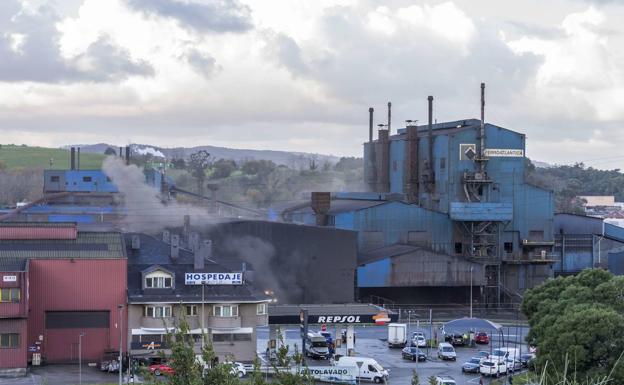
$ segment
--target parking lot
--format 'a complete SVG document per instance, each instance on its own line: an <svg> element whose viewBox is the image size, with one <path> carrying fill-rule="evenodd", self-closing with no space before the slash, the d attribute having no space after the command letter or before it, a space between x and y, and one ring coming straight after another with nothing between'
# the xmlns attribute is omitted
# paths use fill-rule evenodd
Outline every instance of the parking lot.
<svg viewBox="0 0 624 385"><path fill-rule="evenodd" d="M412 370L416 368L421 384L426 384L429 376L442 374L451 376L455 379L458 385L469 384L479 384L480 374L463 374L461 368L462 364L474 356L480 350L488 351L499 346L518 347L523 352L527 352L527 346L521 343L529 330L523 326L510 326L504 328L501 336L491 336L494 341L487 345L478 345L474 348L466 347L456 347L457 361L442 361L437 358L435 349L430 350L428 359L424 362L414 362L402 358L401 349L397 348L390 349L387 345L387 327L383 326L356 327L356 355L373 358L391 373L388 384L397 385L411 385ZM299 335L299 329L293 326L282 330L285 337L285 342L293 349L294 345L301 346ZM268 329L258 329L258 346L259 354L265 350L268 336ZM319 360L308 360L308 366L315 366L327 365L327 361ZM429 325L421 325L426 337L430 338ZM330 328L330 332L335 335L336 331L340 334L340 329ZM337 354L345 354L344 348L337 348ZM483 383L488 384L492 379L483 377ZM411 331L417 330L416 325L412 325Z"/></svg>
<svg viewBox="0 0 624 385"><path fill-rule="evenodd" d="M435 349L430 349L426 362L415 362L403 359L399 348L391 349L387 347L387 327L383 326L356 327L356 343L355 348L357 356L373 358L391 373L388 384L397 385L411 385L412 370L416 370L419 375L421 384L426 384L428 376L437 375L448 375L454 378L458 385L470 384L474 385L479 383L480 374L463 374L461 370L461 364L474 356L480 350L488 351L502 345L519 348L523 352L527 352L527 345L518 343L524 340L528 329L524 326L506 326L500 336L493 336L489 333L493 341L487 345L478 345L474 348L466 347L456 347L457 361L442 361L437 358ZM78 383L78 365L51 365L32 369L28 377L17 379L0 379L0 385L37 385L41 384L52 385L61 385ZM83 384L99 384L116 382L116 374L102 373L96 368L84 365L82 372ZM285 341L294 351L294 345L301 346L300 333L296 325L282 329ZM268 328L258 328L258 353L260 357L264 356L268 338ZM308 366L314 366L329 365L328 361L308 359ZM421 325L426 337L430 339L430 330L428 325ZM328 329L333 335L340 334L340 328L333 328ZM337 354L345 354L345 348L337 348ZM484 385L490 382L491 378L483 378ZM413 331L417 330L416 325L412 325L409 335Z"/></svg>

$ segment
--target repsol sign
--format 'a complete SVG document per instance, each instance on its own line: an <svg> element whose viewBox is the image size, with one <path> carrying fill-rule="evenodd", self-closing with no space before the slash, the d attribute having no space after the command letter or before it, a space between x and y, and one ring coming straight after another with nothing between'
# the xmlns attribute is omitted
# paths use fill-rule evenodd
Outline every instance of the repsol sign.
<svg viewBox="0 0 624 385"><path fill-rule="evenodd" d="M346 323L361 323L360 316L358 315L331 315L327 316L311 316L316 318L313 323L323 324L326 323L335 323L339 324Z"/></svg>

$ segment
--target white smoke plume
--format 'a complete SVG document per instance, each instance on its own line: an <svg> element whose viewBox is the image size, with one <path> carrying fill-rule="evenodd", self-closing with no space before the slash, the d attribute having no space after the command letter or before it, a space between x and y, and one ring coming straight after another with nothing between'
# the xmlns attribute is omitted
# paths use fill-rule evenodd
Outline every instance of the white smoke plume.
<svg viewBox="0 0 624 385"><path fill-rule="evenodd" d="M192 224L201 225L207 225L216 223L218 219L208 213L208 208L181 204L174 200L165 202L161 199L159 190L150 186L145 183L145 177L141 169L134 165L127 165L119 158L110 156L104 160L102 169L117 187L120 193L119 202L124 207L126 214L121 223L124 231L155 233L165 228L183 226L184 215L190 215Z"/></svg>

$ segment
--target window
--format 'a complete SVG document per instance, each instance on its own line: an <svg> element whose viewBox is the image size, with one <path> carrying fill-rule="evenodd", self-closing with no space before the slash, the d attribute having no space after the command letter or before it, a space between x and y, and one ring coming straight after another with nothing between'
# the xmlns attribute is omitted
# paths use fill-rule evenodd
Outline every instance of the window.
<svg viewBox="0 0 624 385"><path fill-rule="evenodd" d="M89 176L85 176L84 178L83 176L83 182L91 182L92 180L93 179Z"/></svg>
<svg viewBox="0 0 624 385"><path fill-rule="evenodd" d="M446 165L446 159L447 158L443 157L441 158L440 159L440 169L445 169Z"/></svg>
<svg viewBox="0 0 624 385"><path fill-rule="evenodd" d="M462 254L463 250L462 243L460 242L455 242L455 246L454 244L455 249L455 253L458 254Z"/></svg>
<svg viewBox="0 0 624 385"><path fill-rule="evenodd" d="M173 279L171 275L162 271L158 270L145 275L145 288L172 288Z"/></svg>
<svg viewBox="0 0 624 385"><path fill-rule="evenodd" d="M0 302L6 303L11 302L16 303L20 302L21 292L20 293L20 288L0 288Z"/></svg>
<svg viewBox="0 0 624 385"><path fill-rule="evenodd" d="M240 342L251 341L252 339L252 335L250 334L243 334L235 333L237 334L225 333L216 333L211 336L213 337L212 338L213 342Z"/></svg>
<svg viewBox="0 0 624 385"><path fill-rule="evenodd" d="M15 333L10 333L6 334L0 334L0 348L19 348L19 334Z"/></svg>
<svg viewBox="0 0 624 385"><path fill-rule="evenodd" d="M53 182L58 182L60 181L60 177L58 176L51 176L50 181Z"/></svg>
<svg viewBox="0 0 624 385"><path fill-rule="evenodd" d="M504 251L507 253L512 253L513 251L513 242L505 242L504 245Z"/></svg>
<svg viewBox="0 0 624 385"><path fill-rule="evenodd" d="M167 317L171 317L172 311L172 310L171 306L146 306L145 309L144 316L147 317L158 318Z"/></svg>
<svg viewBox="0 0 624 385"><path fill-rule="evenodd" d="M238 305L214 305L213 310L214 308L214 313L213 313L215 317L238 317Z"/></svg>
<svg viewBox="0 0 624 385"><path fill-rule="evenodd" d="M189 316L197 316L198 314L198 310L196 305L186 305L186 315Z"/></svg>
<svg viewBox="0 0 624 385"><path fill-rule="evenodd" d="M266 315L267 313L267 304L265 303L259 303L261 304L257 304L257 315Z"/></svg>

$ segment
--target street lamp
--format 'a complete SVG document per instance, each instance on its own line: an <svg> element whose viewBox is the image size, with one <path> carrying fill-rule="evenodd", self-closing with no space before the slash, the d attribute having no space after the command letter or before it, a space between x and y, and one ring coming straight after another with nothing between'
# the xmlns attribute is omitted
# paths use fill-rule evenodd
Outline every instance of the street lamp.
<svg viewBox="0 0 624 385"><path fill-rule="evenodd" d="M82 369L81 350L81 340L84 335L85 337L85 333L84 332L80 332L79 337L79 384L82 385Z"/></svg>
<svg viewBox="0 0 624 385"><path fill-rule="evenodd" d="M471 266L470 269L470 318L473 318L473 266Z"/></svg>
<svg viewBox="0 0 624 385"><path fill-rule="evenodd" d="M409 335L411 327L411 310L408 310L408 335Z"/></svg>
<svg viewBox="0 0 624 385"><path fill-rule="evenodd" d="M119 374L118 382L119 380L119 385L122 385L122 365L123 331L123 316L122 318L124 306L123 304L118 304L117 306L119 314L119 323L120 327L119 332Z"/></svg>

